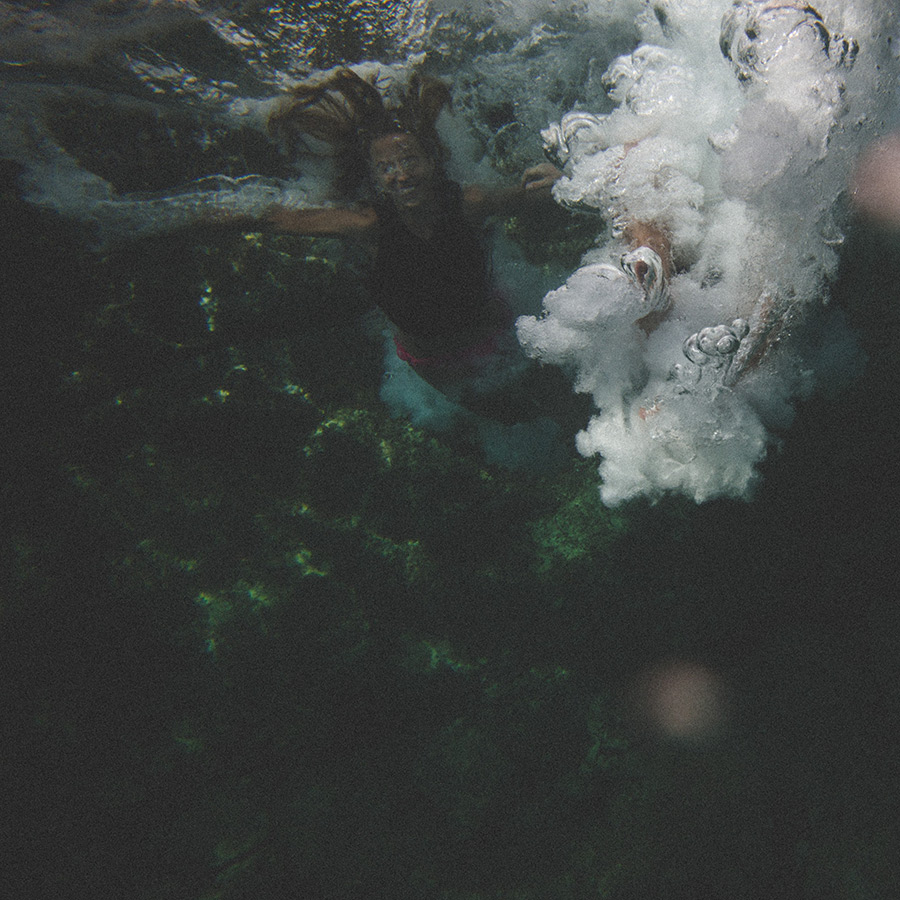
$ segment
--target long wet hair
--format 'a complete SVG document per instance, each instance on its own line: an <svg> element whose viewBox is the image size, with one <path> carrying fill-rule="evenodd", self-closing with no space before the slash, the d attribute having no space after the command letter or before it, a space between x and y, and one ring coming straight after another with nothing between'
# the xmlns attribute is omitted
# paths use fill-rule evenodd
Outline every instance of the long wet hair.
<svg viewBox="0 0 900 900"><path fill-rule="evenodd" d="M345 196L355 195L368 177L370 147L375 139L389 134L408 133L417 138L442 175L447 154L436 131L436 122L442 110L452 104L449 86L440 80L415 73L411 76L398 103L389 106L374 80L365 80L350 69L342 68L315 84L303 84L294 88L268 119L269 132L294 152L304 146L304 138L311 137L325 142L333 149L336 167L335 189Z"/></svg>

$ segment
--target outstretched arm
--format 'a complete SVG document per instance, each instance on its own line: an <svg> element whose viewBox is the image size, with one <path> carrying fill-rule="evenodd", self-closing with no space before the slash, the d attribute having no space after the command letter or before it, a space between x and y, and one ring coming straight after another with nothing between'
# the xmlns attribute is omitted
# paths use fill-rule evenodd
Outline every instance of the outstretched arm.
<svg viewBox="0 0 900 900"><path fill-rule="evenodd" d="M501 188L491 188L474 185L464 188L463 201L467 215L474 220L481 221L493 215L509 215L542 205L552 201L551 189L554 183L562 176L562 172L550 163L544 163L526 169L518 185Z"/></svg>
<svg viewBox="0 0 900 900"><path fill-rule="evenodd" d="M208 224L251 230L261 230L315 236L361 236L373 229L376 223L376 215L372 207L347 208L343 207L303 208L290 208L275 204L267 208L261 216L235 215L228 214L209 220Z"/></svg>
<svg viewBox="0 0 900 900"><path fill-rule="evenodd" d="M321 235L344 236L360 235L371 230L376 225L376 213L371 207L348 208L339 208L291 209L274 205L265 211L261 222L271 230L309 235Z"/></svg>

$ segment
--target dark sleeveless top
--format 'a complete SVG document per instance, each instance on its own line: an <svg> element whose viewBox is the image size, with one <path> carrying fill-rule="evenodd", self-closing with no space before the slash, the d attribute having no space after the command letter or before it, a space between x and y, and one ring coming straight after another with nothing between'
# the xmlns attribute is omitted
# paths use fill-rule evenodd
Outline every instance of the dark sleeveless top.
<svg viewBox="0 0 900 900"><path fill-rule="evenodd" d="M380 199L373 204L377 217L377 250L370 285L374 301L401 332L425 341L456 335L485 326L491 317L489 303L491 288L489 257L478 233L463 217L462 192L459 185L450 181L437 184L438 197L442 208L430 240L408 231L393 203Z"/></svg>

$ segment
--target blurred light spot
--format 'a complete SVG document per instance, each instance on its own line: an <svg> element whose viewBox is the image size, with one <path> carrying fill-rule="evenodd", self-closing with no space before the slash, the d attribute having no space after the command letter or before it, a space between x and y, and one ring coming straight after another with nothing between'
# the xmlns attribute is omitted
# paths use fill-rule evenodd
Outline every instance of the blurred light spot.
<svg viewBox="0 0 900 900"><path fill-rule="evenodd" d="M895 134L881 140L862 155L857 165L851 184L851 194L853 202L859 212L884 224L900 225L900 134Z"/></svg>
<svg viewBox="0 0 900 900"><path fill-rule="evenodd" d="M653 730L668 738L689 741L700 741L714 736L720 732L726 717L724 685L719 677L699 664L682 660L675 660L662 663L640 676L637 684L636 699L639 715Z"/></svg>

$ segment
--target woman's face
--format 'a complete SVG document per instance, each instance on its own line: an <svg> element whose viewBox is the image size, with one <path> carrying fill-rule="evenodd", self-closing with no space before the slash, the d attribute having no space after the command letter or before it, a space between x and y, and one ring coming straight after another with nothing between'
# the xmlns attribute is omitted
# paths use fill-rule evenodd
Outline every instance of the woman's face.
<svg viewBox="0 0 900 900"><path fill-rule="evenodd" d="M382 136L373 141L370 152L370 163L375 186L382 195L389 198L399 207L415 207L431 199L435 163L427 154L417 138L412 135L400 133Z"/></svg>

